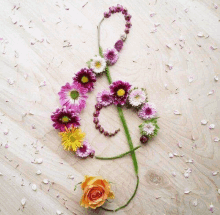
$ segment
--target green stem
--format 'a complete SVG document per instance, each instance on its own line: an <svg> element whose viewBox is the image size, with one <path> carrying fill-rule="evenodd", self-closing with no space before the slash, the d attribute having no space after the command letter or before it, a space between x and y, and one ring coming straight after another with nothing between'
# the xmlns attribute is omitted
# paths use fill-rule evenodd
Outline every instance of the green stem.
<svg viewBox="0 0 220 215"><path fill-rule="evenodd" d="M117 107L118 111L120 119L121 119L124 129L127 139L130 149L131 150L133 150L134 149L130 134L128 128L123 112L122 108L118 106ZM132 152L131 153L132 158L135 171L136 175L138 175L138 166L136 156L134 151Z"/></svg>
<svg viewBox="0 0 220 215"><path fill-rule="evenodd" d="M119 156L109 157L103 157L95 156L96 159L105 160L111 160L121 158L130 153L131 153L141 147L142 146L138 146L134 148L134 149L122 154L118 155Z"/></svg>
<svg viewBox="0 0 220 215"><path fill-rule="evenodd" d="M124 208L129 204L136 194L139 184L139 177L137 174L136 178L137 176L137 180L135 190L133 194L129 200L128 199L127 203L120 207L114 210L105 208L104 207L100 207L104 210L110 212L116 212Z"/></svg>
<svg viewBox="0 0 220 215"><path fill-rule="evenodd" d="M139 183L138 169L138 165L133 144L132 141L127 124L124 116L122 108L119 106L117 106L117 111L118 109L119 116L123 125L127 140L129 145L130 151L132 158L133 163L135 172L137 179L136 186L132 196L131 197L127 202L127 203L120 207L114 210L108 209L101 207L104 210L112 212L115 212L126 207L131 201L134 197L137 191ZM103 56L103 54L102 49L100 43L100 28L102 21L103 23L104 17L100 22L98 26L98 43L99 53L102 58ZM105 70L107 78L110 85L112 83L112 79L110 73L108 65Z"/></svg>

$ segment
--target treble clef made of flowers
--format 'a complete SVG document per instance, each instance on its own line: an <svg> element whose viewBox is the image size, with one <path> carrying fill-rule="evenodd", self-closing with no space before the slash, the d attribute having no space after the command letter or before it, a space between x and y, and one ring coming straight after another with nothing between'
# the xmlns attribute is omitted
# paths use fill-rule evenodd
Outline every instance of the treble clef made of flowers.
<svg viewBox="0 0 220 215"><path fill-rule="evenodd" d="M122 154L112 157L105 157L95 156L96 159L105 160L111 160L121 158L129 154L131 155L136 177L136 186L132 195L128 201L122 206L115 209L108 209L103 206L107 198L114 198L114 195L110 188L109 182L101 177L86 176L84 182L80 182L83 193L84 191L81 201L81 206L94 209L99 207L110 212L116 212L126 207L134 197L137 191L139 183L138 164L135 151L142 146L134 147L132 141L127 124L123 111L123 107L129 107L133 109L144 122L139 126L141 135L140 139L141 143L147 143L149 139L150 139L157 135L159 128L157 124L157 112L155 106L147 100L147 96L146 89L133 87L127 82L121 81L121 80L113 82L110 73L109 67L115 64L118 59L118 54L121 50L126 40L132 25L130 21L131 17L126 8L118 4L117 6L110 7L108 12L104 12L104 18L102 19L97 27L98 31L98 41L99 55L87 62L89 68L84 68L75 74L72 84L66 83L66 85L62 87L59 93L62 108L58 108L52 115L51 118L54 123L53 126L60 131L60 135L62 139L62 144L65 150L68 150L76 153L76 155L82 158L93 157L95 152L90 143L85 139L85 133L81 132L80 125L80 119L79 115L86 105L87 93L92 91L97 78L102 74L106 74L109 84L109 90L104 90L97 95L97 104L95 105L94 120L95 128L101 133L108 137L112 137L118 133L120 129L110 132L106 131L99 123L99 115L102 108L112 105L116 105L120 120L121 120L130 150ZM115 43L114 47L103 52L100 43L100 27L104 19L108 18L115 13L121 13L124 15L126 22L126 27L124 33L119 40Z"/></svg>

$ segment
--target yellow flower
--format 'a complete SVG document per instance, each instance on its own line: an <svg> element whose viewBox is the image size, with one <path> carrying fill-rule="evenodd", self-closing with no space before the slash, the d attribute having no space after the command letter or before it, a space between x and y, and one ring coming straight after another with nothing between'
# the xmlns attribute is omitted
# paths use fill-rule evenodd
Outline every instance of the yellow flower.
<svg viewBox="0 0 220 215"><path fill-rule="evenodd" d="M114 199L114 194L111 190L110 183L106 180L99 176L85 176L85 180L82 182L81 187L83 191L83 195L81 201L81 206L85 207L86 208L91 207L89 208L95 209L103 205L107 199L108 198Z"/></svg>
<svg viewBox="0 0 220 215"><path fill-rule="evenodd" d="M84 139L85 135L85 133L82 133L80 128L79 128L72 127L68 129L66 127L65 130L66 131L58 133L61 135L62 139L62 144L65 150L71 150L75 151L80 147L82 146L82 143Z"/></svg>

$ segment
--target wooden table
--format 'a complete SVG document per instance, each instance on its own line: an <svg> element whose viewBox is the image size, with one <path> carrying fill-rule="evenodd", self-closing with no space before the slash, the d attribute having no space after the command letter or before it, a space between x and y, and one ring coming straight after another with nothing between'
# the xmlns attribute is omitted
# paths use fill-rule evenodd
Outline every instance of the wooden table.
<svg viewBox="0 0 220 215"><path fill-rule="evenodd" d="M116 214L164 215L162 214L201 215L210 214L210 204L214 204L214 214L220 214L220 175L219 171L220 156L219 143L220 133L220 81L214 80L220 69L220 7L220 1L167 0L163 1L147 0L66 1L0 0L0 37L1 41L0 66L0 191L0 214L9 215L21 214L32 215L47 214L52 215L61 212L65 214L109 214L101 210L93 212L78 205L82 194L80 187L74 192L74 185L83 180L84 175L101 175L111 181L116 196L115 201L106 205L113 208L123 205L132 195L136 183L132 161L130 155L114 161L102 161L90 158L81 160L69 152L63 150L58 132L52 127L50 115L59 105L58 93L62 85L71 81L74 74L86 65L87 61L98 53L97 38L97 26L107 8L118 3L127 7L132 16L132 28L118 61L110 70L113 80L129 81L133 86L143 87L147 89L149 101L155 103L160 117L159 121L160 131L157 137L136 151L139 167L140 185L136 196L128 206ZM124 152L129 149L122 126L114 106L102 110L100 118L101 122L107 130L122 129L117 136L107 139L95 129L92 121L97 92L103 89L108 89L107 77L103 76L98 79L95 89L89 96L86 108L81 115L81 127L89 141L96 150L96 155L113 156ZM113 46L124 29L124 21L121 15L115 15L103 23L101 31L101 43L104 49ZM124 110L134 145L138 147L140 135L138 125L142 122L132 110ZM208 120L207 125L201 125L201 120ZM35 160L43 159L42 164L36 164ZM23 198L27 199L23 208L21 204ZM210 124L215 124L215 129L209 129ZM43 173L39 175L35 174L39 169ZM38 188L35 192L33 184Z"/></svg>

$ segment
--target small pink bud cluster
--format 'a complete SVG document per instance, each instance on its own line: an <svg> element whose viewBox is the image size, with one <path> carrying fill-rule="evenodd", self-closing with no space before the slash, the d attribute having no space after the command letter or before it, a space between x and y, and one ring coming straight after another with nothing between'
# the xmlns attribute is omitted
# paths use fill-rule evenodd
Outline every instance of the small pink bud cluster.
<svg viewBox="0 0 220 215"><path fill-rule="evenodd" d="M94 118L93 121L95 125L95 127L99 132L104 134L105 136L110 137L114 136L121 130L119 129L115 130L113 133L106 131L105 130L99 123L99 119L98 119L100 112L100 110L104 107L100 104L98 102L95 106L95 110L96 109L94 113L93 114Z"/></svg>
<svg viewBox="0 0 220 215"><path fill-rule="evenodd" d="M110 14L119 13L121 12L123 14L126 21L125 30L124 29L125 34L129 34L130 29L132 25L130 21L132 16L129 13L128 15L128 10L121 5L119 4L116 5L118 6L114 6L110 7L108 12L104 12L104 17L107 18L108 18L112 15Z"/></svg>

